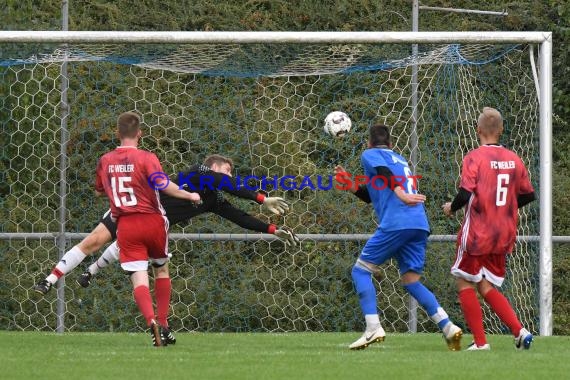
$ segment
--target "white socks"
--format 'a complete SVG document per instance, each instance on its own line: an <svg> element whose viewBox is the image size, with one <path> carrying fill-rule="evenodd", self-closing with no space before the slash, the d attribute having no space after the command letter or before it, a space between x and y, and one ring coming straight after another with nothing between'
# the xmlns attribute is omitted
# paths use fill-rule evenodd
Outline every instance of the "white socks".
<svg viewBox="0 0 570 380"><path fill-rule="evenodd" d="M378 314L367 314L366 316L365 314L366 327L366 331L373 331L377 329L380 325L379 316Z"/></svg>
<svg viewBox="0 0 570 380"><path fill-rule="evenodd" d="M449 318L448 314L447 314L443 308L439 307L438 307L436 313L430 316L430 319L437 324L438 324L442 321Z"/></svg>
<svg viewBox="0 0 570 380"><path fill-rule="evenodd" d="M442 329L443 334L447 337L449 334L450 329L454 326L454 325L451 321L447 323Z"/></svg>
<svg viewBox="0 0 570 380"><path fill-rule="evenodd" d="M56 283L58 279L66 274L72 270L76 267L86 258L86 254L81 251L78 246L74 246L73 248L66 252L52 271L47 277L46 280L52 284L52 285Z"/></svg>
<svg viewBox="0 0 570 380"><path fill-rule="evenodd" d="M119 251L116 240L105 249L104 253L97 259L97 261L92 264L88 267L88 271L93 275L97 274L100 269L105 267L114 262L119 260Z"/></svg>
<svg viewBox="0 0 570 380"><path fill-rule="evenodd" d="M52 271L45 279L53 285L57 282L59 278L65 275L78 266L87 256L78 246L74 246L73 248L67 251ZM95 275L100 269L105 267L114 262L119 260L119 251L116 240L105 249L104 253L99 257L97 261L90 265L88 269L91 274Z"/></svg>

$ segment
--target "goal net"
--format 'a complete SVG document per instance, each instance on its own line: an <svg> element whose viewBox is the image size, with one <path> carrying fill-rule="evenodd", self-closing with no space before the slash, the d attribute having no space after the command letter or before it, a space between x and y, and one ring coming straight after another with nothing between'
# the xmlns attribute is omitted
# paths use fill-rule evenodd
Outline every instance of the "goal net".
<svg viewBox="0 0 570 380"><path fill-rule="evenodd" d="M454 320L464 325L450 269L454 258L454 240L462 213L453 221L442 216L441 205L455 196L463 154L479 145L474 125L483 106L495 107L504 115L505 127L502 143L520 155L529 169L532 181L538 191L538 100L528 44L421 44L413 56L410 44L299 44L295 43L99 44L3 43L0 56L0 110L2 171L0 232L5 234L0 243L0 329L53 330L62 317L67 331L139 331L145 324L132 300L129 282L117 265L100 272L91 288L82 289L72 280L94 259L90 258L68 276L62 292L36 298L30 287L49 272L60 256L56 237L64 237L67 250L95 226L107 207L107 201L94 199L92 186L97 157L117 146L114 129L117 114L133 109L142 115L144 134L142 148L156 152L166 172L175 174L215 153L234 158L237 176L291 177L288 183L296 189L267 188L271 196L283 196L292 206L286 217L271 216L257 205L225 195L230 202L265 221L288 226L303 237L301 248L293 249L270 237L247 231L211 213L171 228L172 275L173 285L171 323L176 331L362 331L363 321L349 272L366 239L377 227L373 209L345 191L298 188L306 175L316 184L319 176L327 188L335 164L342 164L349 172L360 174L360 157L369 124L379 122L392 126L395 149L410 160L420 180L420 191L428 196L426 206L432 229L424 280ZM530 331L538 331L538 242L521 238L509 259L504 291L524 324ZM417 320L417 331L432 332L438 330L420 308L415 316L408 295L401 289L395 262L388 262L376 280L380 318L388 332L409 332L411 320ZM352 119L354 129L343 139L333 139L323 132L323 118L333 110L345 111ZM519 236L538 236L538 206L536 202L520 211ZM507 332L501 322L485 309L485 326L494 333Z"/></svg>

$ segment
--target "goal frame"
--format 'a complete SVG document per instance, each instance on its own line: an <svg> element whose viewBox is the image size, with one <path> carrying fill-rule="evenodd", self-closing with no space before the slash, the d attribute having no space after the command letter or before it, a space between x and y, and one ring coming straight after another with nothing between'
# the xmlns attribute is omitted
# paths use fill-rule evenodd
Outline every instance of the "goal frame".
<svg viewBox="0 0 570 380"><path fill-rule="evenodd" d="M539 89L539 187L540 195L539 236L518 236L523 240L538 240L540 253L539 262L539 333L544 336L552 335L553 324L552 307L552 115L552 32L537 31L533 32L289 32L162 32L148 32L136 31L128 32L106 31L0 31L0 43L78 43L117 44L121 43L140 44L160 43L191 44L236 43L244 44L263 43L296 43L300 44L339 43L355 43L364 44L381 43L394 44L398 43L417 44L458 43L468 44L483 43L522 43L538 45L539 67L538 83ZM60 244L60 257L65 251L65 241L73 235L65 231L64 218L64 207L61 211L62 227L58 234L32 233L0 233L0 239L40 239L46 235L56 238ZM221 240L221 234L199 235L201 240ZM454 236L442 235L431 237L430 241L443 241L452 240ZM60 185L62 199L65 200L65 177ZM240 239L244 236L223 236L224 240ZM351 240L362 240L368 236L353 236ZM319 236L306 236L300 235L301 239L308 238L315 239ZM65 83L62 83L62 94L65 94ZM62 135L68 130L62 125ZM171 238L188 238L176 235ZM66 70L64 61L61 70ZM63 116L62 124L67 121Z"/></svg>

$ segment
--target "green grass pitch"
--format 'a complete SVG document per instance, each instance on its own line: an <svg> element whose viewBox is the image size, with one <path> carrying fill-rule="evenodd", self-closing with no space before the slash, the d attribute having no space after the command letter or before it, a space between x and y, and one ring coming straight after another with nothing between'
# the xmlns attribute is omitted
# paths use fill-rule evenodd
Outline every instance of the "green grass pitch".
<svg viewBox="0 0 570 380"><path fill-rule="evenodd" d="M177 345L159 348L152 347L149 334L107 333L53 333L0 331L1 379L106 379L288 379L462 379L567 379L570 372L570 337L536 337L530 351L515 351L511 336L488 336L493 350L474 352L449 352L440 334L388 334L385 342L375 344L362 351L350 351L346 346L359 337L359 333L177 333ZM463 346L471 342L471 336L464 336Z"/></svg>

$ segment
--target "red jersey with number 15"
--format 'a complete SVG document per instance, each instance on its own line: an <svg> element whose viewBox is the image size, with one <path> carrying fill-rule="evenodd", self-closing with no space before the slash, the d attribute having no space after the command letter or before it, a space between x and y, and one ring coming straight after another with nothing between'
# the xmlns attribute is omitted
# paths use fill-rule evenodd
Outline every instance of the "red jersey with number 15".
<svg viewBox="0 0 570 380"><path fill-rule="evenodd" d="M507 254L512 252L516 238L518 217L518 195L532 193L534 190L529 180L527 169L518 155L502 146L498 145L484 145L466 154L463 161L460 187L472 193L471 197L465 208L465 217L458 238L459 249L471 255Z"/></svg>
<svg viewBox="0 0 570 380"><path fill-rule="evenodd" d="M159 161L155 154L135 147L125 147L121 146L101 157L97 165L95 190L106 194L110 202L112 215L116 220L119 216L134 214L165 214L159 199L158 191L150 185L148 179L151 174L157 172L163 172Z"/></svg>

